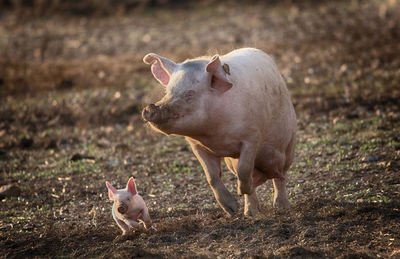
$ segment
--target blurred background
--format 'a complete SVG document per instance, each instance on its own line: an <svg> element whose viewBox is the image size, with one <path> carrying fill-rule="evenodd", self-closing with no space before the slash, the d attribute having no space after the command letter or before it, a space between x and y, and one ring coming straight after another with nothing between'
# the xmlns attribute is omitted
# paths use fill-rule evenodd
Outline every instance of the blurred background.
<svg viewBox="0 0 400 259"><path fill-rule="evenodd" d="M321 88L323 92L341 83L343 93L348 98L360 88L374 92L375 87L386 93L384 88L398 77L399 60L396 55L399 49L399 39L398 2L394 0L376 1L336 1L332 3L324 1L230 1L189 1L167 0L154 1L138 0L75 1L47 0L23 0L19 1L1 1L1 35L0 46L1 68L1 95L25 93L29 91L84 88L101 86L132 87L135 76L144 68L140 57L149 52L156 52L178 61L204 54L225 53L237 47L250 46L261 48L273 56L288 83L296 88ZM369 90L364 89L367 83Z"/></svg>
<svg viewBox="0 0 400 259"><path fill-rule="evenodd" d="M360 256L351 258L400 255L398 215L400 192L399 174L400 166L400 0L367 0L329 1L309 0L229 1L139 0L0 0L0 187L12 186L11 191L0 193L0 248L8 256L70 256L97 257L103 252L131 256L132 248L164 254L207 256L232 255L237 257L255 255L268 256L268 250L289 259L291 253L310 258L337 257L345 253ZM240 47L254 47L262 49L273 57L289 88L298 117L298 142L295 161L289 172L289 195L295 213L285 216L282 224L282 215L271 212L272 185L269 181L258 189L266 215L256 221L224 218L208 186L199 164L182 138L165 136L152 132L144 123L140 115L142 107L163 95L163 89L152 77L149 67L142 62L144 55L152 51L177 62L203 55L223 54ZM104 181L108 180L120 188L130 176L135 176L139 191L150 206L151 214L160 231L158 235L135 235L127 244L111 242L119 232L111 219ZM224 180L233 194L236 187L234 176L225 173ZM298 244L303 250L290 250ZM286 245L283 250L277 250L282 243ZM194 226L180 229L181 225Z"/></svg>

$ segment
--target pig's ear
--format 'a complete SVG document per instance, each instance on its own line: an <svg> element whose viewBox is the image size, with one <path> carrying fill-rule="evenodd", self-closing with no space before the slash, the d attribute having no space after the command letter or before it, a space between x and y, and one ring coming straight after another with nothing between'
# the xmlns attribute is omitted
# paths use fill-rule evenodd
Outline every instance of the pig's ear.
<svg viewBox="0 0 400 259"><path fill-rule="evenodd" d="M116 191L117 191L115 187L114 187L107 181L106 180L106 185L108 189L108 193L110 201L111 200L113 200L113 197Z"/></svg>
<svg viewBox="0 0 400 259"><path fill-rule="evenodd" d="M232 86L232 84L228 78L227 79L227 74L230 75L229 66L226 64L222 65L220 59L218 55L216 55L212 57L211 61L207 64L206 69L207 72L212 74L212 76L211 87L218 90L218 92L222 93L229 90Z"/></svg>
<svg viewBox="0 0 400 259"><path fill-rule="evenodd" d="M151 70L153 75L161 84L165 86L169 83L171 75L175 69L177 65L172 61L166 58L165 58L153 53L148 53L143 59L144 63L149 64L151 64Z"/></svg>
<svg viewBox="0 0 400 259"><path fill-rule="evenodd" d="M129 177L131 178L129 179L126 187L127 191L131 192L134 195L138 194L137 193L136 185L134 180L133 177Z"/></svg>

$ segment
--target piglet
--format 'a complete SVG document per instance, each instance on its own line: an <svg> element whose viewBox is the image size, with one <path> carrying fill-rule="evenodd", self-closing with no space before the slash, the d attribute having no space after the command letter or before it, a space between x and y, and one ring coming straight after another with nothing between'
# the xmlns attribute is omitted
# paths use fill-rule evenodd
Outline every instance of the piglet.
<svg viewBox="0 0 400 259"><path fill-rule="evenodd" d="M117 189L111 185L107 180L106 185L108 189L108 195L110 200L114 201L112 209L112 214L114 219L123 232L122 235L126 235L132 227L139 228L143 227L138 223L138 219L144 222L144 227L147 229L151 228L151 229L155 230L155 228L151 226L151 221L148 209L142 197L138 194L135 182L132 176L128 181L127 185L125 189Z"/></svg>

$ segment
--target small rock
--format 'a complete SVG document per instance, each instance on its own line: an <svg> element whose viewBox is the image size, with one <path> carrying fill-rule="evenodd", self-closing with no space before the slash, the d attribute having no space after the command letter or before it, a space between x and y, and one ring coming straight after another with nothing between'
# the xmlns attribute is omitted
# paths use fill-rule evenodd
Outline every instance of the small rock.
<svg viewBox="0 0 400 259"><path fill-rule="evenodd" d="M304 192L302 191L304 190L296 188L295 191L296 194L300 194Z"/></svg>
<svg viewBox="0 0 400 259"><path fill-rule="evenodd" d="M108 165L112 167L115 167L119 165L120 163L120 161L118 160L111 160L113 161L108 161L107 164Z"/></svg>
<svg viewBox="0 0 400 259"><path fill-rule="evenodd" d="M21 193L21 189L15 185L13 184L9 184L0 187L0 198L2 199L8 197L16 197L20 195Z"/></svg>
<svg viewBox="0 0 400 259"><path fill-rule="evenodd" d="M105 148L110 147L111 144L110 141L106 140L108 139L103 138L99 140L98 139L97 145L102 148Z"/></svg>
<svg viewBox="0 0 400 259"><path fill-rule="evenodd" d="M375 162L379 160L379 156L377 155L371 155L373 156L369 156L365 158L365 161L368 162Z"/></svg>

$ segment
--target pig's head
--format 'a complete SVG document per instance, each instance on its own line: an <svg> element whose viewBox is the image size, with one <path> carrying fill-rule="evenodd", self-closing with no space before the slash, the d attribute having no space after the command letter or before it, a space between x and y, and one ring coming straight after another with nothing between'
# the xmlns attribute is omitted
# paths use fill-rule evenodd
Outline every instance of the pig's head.
<svg viewBox="0 0 400 259"><path fill-rule="evenodd" d="M232 84L228 78L229 72L229 66L226 64L222 65L218 54L211 58L200 58L183 62L178 64L166 58L160 56L156 54L150 53L145 56L143 60L147 64L151 64L151 70L153 75L161 85L165 87L165 96L159 101L144 108L142 112L142 116L145 121L149 122L152 127L157 130L167 134L176 134L189 136L198 134L204 131L206 123L214 112L212 104L216 103L222 94L231 88Z"/></svg>
<svg viewBox="0 0 400 259"><path fill-rule="evenodd" d="M110 200L114 201L114 205L116 210L121 214L125 214L129 211L135 206L133 196L137 195L137 191L135 182L133 178L131 177L128 181L127 185L125 189L120 189L118 190L114 187L107 181L106 180L106 185L108 189L108 195Z"/></svg>

